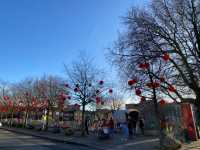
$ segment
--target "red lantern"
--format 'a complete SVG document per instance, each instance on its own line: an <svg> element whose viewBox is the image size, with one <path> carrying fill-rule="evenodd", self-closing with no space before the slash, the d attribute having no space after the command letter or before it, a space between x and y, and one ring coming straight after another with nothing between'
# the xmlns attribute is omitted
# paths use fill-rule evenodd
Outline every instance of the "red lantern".
<svg viewBox="0 0 200 150"><path fill-rule="evenodd" d="M69 87L69 84L67 84L63 85L67 88Z"/></svg>
<svg viewBox="0 0 200 150"><path fill-rule="evenodd" d="M166 104L166 101L162 99L159 101L159 103L162 107L163 106Z"/></svg>
<svg viewBox="0 0 200 150"><path fill-rule="evenodd" d="M144 103L146 99L143 95L140 100L141 103Z"/></svg>
<svg viewBox="0 0 200 150"><path fill-rule="evenodd" d="M108 92L111 94L113 93L113 90L111 89L110 88Z"/></svg>
<svg viewBox="0 0 200 150"><path fill-rule="evenodd" d="M157 82L152 82L154 83L147 83L146 86L148 86L150 88L157 88L161 85Z"/></svg>
<svg viewBox="0 0 200 150"><path fill-rule="evenodd" d="M100 85L103 85L104 83L103 79L102 81L101 79L99 82Z"/></svg>
<svg viewBox="0 0 200 150"><path fill-rule="evenodd" d="M144 69L148 69L150 66L150 64L148 63L141 63L140 65L139 63L139 68Z"/></svg>
<svg viewBox="0 0 200 150"><path fill-rule="evenodd" d="M169 92L176 92L176 90L174 86L170 85L168 88Z"/></svg>
<svg viewBox="0 0 200 150"><path fill-rule="evenodd" d="M149 63L145 63L144 65L145 69L147 69L151 66L150 65Z"/></svg>
<svg viewBox="0 0 200 150"><path fill-rule="evenodd" d="M5 100L9 100L9 97L7 96L3 96L4 101Z"/></svg>
<svg viewBox="0 0 200 150"><path fill-rule="evenodd" d="M134 85L137 81L134 79L132 79L128 81L128 85L130 86Z"/></svg>
<svg viewBox="0 0 200 150"><path fill-rule="evenodd" d="M141 91L140 89L136 89L135 94L136 92L136 95L140 96L142 92Z"/></svg>
<svg viewBox="0 0 200 150"><path fill-rule="evenodd" d="M61 97L64 102L68 97L68 95L64 94L62 94Z"/></svg>
<svg viewBox="0 0 200 150"><path fill-rule="evenodd" d="M99 104L101 101L100 97L96 97L96 104Z"/></svg>
<svg viewBox="0 0 200 150"><path fill-rule="evenodd" d="M168 61L170 59L170 55L168 53L164 53L164 56L163 54L162 58L164 61Z"/></svg>
<svg viewBox="0 0 200 150"><path fill-rule="evenodd" d="M74 90L74 92L79 92L80 90L77 86Z"/></svg>
<svg viewBox="0 0 200 150"><path fill-rule="evenodd" d="M36 100L34 98L32 101L32 106L35 107L36 105Z"/></svg>
<svg viewBox="0 0 200 150"><path fill-rule="evenodd" d="M8 108L4 107L2 111L3 112L5 113L8 112Z"/></svg>
<svg viewBox="0 0 200 150"><path fill-rule="evenodd" d="M13 107L13 103L10 99L8 102L8 107L11 107L9 108Z"/></svg>

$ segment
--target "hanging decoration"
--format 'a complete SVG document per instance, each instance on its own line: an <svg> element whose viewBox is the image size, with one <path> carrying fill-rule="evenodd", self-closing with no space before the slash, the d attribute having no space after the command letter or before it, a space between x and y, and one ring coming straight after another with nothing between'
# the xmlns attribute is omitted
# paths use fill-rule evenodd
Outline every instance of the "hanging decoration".
<svg viewBox="0 0 200 150"><path fill-rule="evenodd" d="M164 106L166 103L167 102L163 99L162 98L159 102L159 105Z"/></svg>
<svg viewBox="0 0 200 150"><path fill-rule="evenodd" d="M7 101L8 99L9 101L9 96L3 96L3 99Z"/></svg>
<svg viewBox="0 0 200 150"><path fill-rule="evenodd" d="M108 93L109 91L109 94L112 94L113 93L113 89L109 89Z"/></svg>
<svg viewBox="0 0 200 150"><path fill-rule="evenodd" d="M152 82L154 83L147 83L146 86L148 86L150 88L156 88L160 87L160 83L156 82Z"/></svg>
<svg viewBox="0 0 200 150"><path fill-rule="evenodd" d="M137 96L140 96L142 92L141 91L140 89L136 89L135 92Z"/></svg>
<svg viewBox="0 0 200 150"><path fill-rule="evenodd" d="M140 103L144 103L146 100L147 99L143 96L141 96Z"/></svg>
<svg viewBox="0 0 200 150"><path fill-rule="evenodd" d="M13 103L10 99L8 102L8 107L11 108L13 107Z"/></svg>
<svg viewBox="0 0 200 150"><path fill-rule="evenodd" d="M167 53L163 53L165 54L162 56L162 58L164 61L169 61L170 57L171 56Z"/></svg>
<svg viewBox="0 0 200 150"><path fill-rule="evenodd" d="M69 84L66 83L64 86L67 88L69 88Z"/></svg>
<svg viewBox="0 0 200 150"><path fill-rule="evenodd" d="M130 79L132 80L128 80L128 85L131 86L135 84L136 82L137 84L137 80L135 79Z"/></svg>
<svg viewBox="0 0 200 150"><path fill-rule="evenodd" d="M101 79L99 82L99 85L103 85L104 83L103 79L102 81Z"/></svg>
<svg viewBox="0 0 200 150"><path fill-rule="evenodd" d="M168 88L168 91L171 92L176 92L176 88L174 86L170 85Z"/></svg>
<svg viewBox="0 0 200 150"><path fill-rule="evenodd" d="M100 97L96 97L96 103L97 105L100 104L101 100Z"/></svg>
<svg viewBox="0 0 200 150"><path fill-rule="evenodd" d="M140 65L139 63L139 68L144 69L144 70L149 68L150 66L150 64L148 63L141 63Z"/></svg>
<svg viewBox="0 0 200 150"><path fill-rule="evenodd" d="M80 90L77 86L75 89L74 87L74 92L76 92L76 93L80 91Z"/></svg>

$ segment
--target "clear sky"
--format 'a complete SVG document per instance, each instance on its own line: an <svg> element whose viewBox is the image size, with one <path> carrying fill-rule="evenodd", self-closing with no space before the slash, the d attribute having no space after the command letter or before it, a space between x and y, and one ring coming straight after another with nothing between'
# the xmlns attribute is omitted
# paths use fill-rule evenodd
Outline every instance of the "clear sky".
<svg viewBox="0 0 200 150"><path fill-rule="evenodd" d="M46 73L48 74L63 75L63 63L70 64L72 60L76 59L77 54L80 50L85 51L95 58L96 64L106 68L108 70L109 68L104 57L105 48L110 46L117 37L117 31L121 29L121 23L120 16L126 15L127 9L131 6L136 6L141 7L145 4L147 0L1 0L0 3L0 78L8 81L15 82L29 76L40 76Z"/></svg>

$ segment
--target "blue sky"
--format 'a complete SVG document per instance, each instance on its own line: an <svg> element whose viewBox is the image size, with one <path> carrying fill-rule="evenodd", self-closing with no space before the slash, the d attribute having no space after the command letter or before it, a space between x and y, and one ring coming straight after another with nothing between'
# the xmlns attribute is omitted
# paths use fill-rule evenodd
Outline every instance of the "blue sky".
<svg viewBox="0 0 200 150"><path fill-rule="evenodd" d="M147 3L148 0L1 0L0 5L0 78L6 80L13 82L19 81L26 77L33 76L40 76L45 73L49 74L62 75L64 74L63 63L70 64L73 60L78 59L77 56L79 51L86 51L93 57L95 57L95 63L109 70L108 64L104 58L105 48L109 47L117 37L117 32L122 28L120 17L126 14L128 8L133 5L140 7Z"/></svg>

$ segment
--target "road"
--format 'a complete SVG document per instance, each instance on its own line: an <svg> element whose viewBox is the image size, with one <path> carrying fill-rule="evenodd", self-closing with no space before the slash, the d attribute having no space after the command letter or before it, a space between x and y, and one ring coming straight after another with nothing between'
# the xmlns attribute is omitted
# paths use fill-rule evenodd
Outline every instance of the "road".
<svg viewBox="0 0 200 150"><path fill-rule="evenodd" d="M55 143L51 141L45 140L30 136L18 134L3 130L0 129L0 150L90 150L88 147L86 147L75 145L68 144L62 143ZM94 150L94 148L90 149L93 150Z"/></svg>

